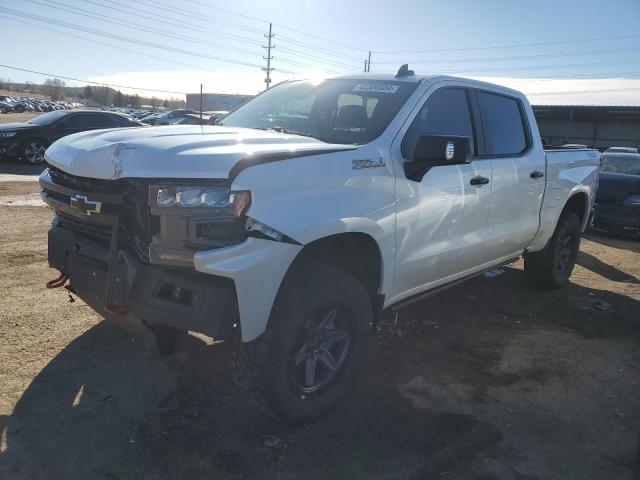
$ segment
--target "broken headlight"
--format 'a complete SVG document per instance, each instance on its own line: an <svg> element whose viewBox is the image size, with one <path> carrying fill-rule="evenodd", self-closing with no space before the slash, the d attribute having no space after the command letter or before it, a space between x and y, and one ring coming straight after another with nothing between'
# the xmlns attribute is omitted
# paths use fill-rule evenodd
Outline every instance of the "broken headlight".
<svg viewBox="0 0 640 480"><path fill-rule="evenodd" d="M212 213L217 210L232 214L236 217L242 217L251 205L251 193L247 191L231 191L227 186L169 186L165 187L152 187L150 194L155 207L168 213L172 211L177 214L182 214L189 208L202 213Z"/></svg>

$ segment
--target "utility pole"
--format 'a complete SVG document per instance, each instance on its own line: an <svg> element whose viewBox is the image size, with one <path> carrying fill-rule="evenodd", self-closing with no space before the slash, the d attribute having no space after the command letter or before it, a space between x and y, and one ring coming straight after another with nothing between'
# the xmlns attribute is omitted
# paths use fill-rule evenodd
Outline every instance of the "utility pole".
<svg viewBox="0 0 640 480"><path fill-rule="evenodd" d="M364 68L363 72L365 72L366 74L367 70L367 59L365 59L364 62Z"/></svg>
<svg viewBox="0 0 640 480"><path fill-rule="evenodd" d="M272 33L272 22L269 25L269 35L264 35L268 40L267 46L263 46L261 47L267 50L267 56L262 58L267 60L267 66L265 69L263 66L262 70L266 72L265 85L266 83L266 89L269 89L271 81L271 72L276 69L271 67L271 60L274 58L271 54L271 50L276 47L272 43L272 38L276 35Z"/></svg>
<svg viewBox="0 0 640 480"><path fill-rule="evenodd" d="M202 120L203 101L203 85L201 82L200 87L200 120Z"/></svg>
<svg viewBox="0 0 640 480"><path fill-rule="evenodd" d="M370 72L371 56L371 52L370 50L368 54L367 67L366 72Z"/></svg>

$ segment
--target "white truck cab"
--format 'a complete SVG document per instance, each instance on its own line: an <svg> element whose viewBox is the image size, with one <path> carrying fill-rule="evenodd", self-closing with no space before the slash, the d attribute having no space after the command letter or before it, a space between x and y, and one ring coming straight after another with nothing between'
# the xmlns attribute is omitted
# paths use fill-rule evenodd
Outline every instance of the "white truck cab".
<svg viewBox="0 0 640 480"><path fill-rule="evenodd" d="M117 323L153 329L161 345L169 344L177 332L189 330L236 342L239 381L263 409L282 419L300 421L322 414L346 395L365 359L367 333L383 309L400 305L524 255L526 277L539 288L556 288L567 282L576 260L581 232L589 218L600 158L596 150L544 151L531 108L523 93L499 86L455 77L416 75L404 65L395 75L361 74L310 81L288 81L273 87L228 115L216 126L174 126L94 131L71 135L56 142L45 152L49 168L41 175L42 197L57 213L49 235L49 263L61 273L50 286L65 285L96 310Z"/></svg>

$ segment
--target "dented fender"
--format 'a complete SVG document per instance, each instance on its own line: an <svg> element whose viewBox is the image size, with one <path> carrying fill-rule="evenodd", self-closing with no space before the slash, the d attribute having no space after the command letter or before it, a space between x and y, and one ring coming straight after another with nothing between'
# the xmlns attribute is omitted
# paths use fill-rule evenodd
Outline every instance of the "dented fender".
<svg viewBox="0 0 640 480"><path fill-rule="evenodd" d="M199 252L194 255L195 269L201 272L233 279L236 289L243 342L254 340L264 332L278 291L285 273L303 246L251 237L239 245Z"/></svg>

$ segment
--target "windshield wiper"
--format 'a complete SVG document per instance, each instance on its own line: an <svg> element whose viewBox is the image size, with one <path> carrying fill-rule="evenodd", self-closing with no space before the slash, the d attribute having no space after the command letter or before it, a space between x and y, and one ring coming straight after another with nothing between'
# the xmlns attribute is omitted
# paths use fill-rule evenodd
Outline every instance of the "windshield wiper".
<svg viewBox="0 0 640 480"><path fill-rule="evenodd" d="M269 130L287 134L303 136L308 137L312 137L312 135L308 133L300 132L292 130L290 130L280 126L275 126L267 128L264 130Z"/></svg>

